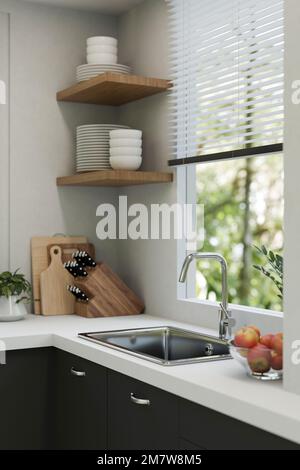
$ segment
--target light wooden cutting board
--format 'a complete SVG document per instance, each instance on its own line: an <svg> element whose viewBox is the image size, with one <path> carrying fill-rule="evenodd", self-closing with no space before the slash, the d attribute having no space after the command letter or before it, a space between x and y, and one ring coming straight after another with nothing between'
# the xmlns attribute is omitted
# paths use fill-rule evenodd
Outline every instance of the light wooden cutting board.
<svg viewBox="0 0 300 470"><path fill-rule="evenodd" d="M62 261L62 249L58 246L53 245L50 252L51 261L49 267L41 273L40 280L41 306L43 315L60 315L73 314L75 311L75 298L71 293L67 291L67 286L73 282L73 277L64 267Z"/></svg>
<svg viewBox="0 0 300 470"><path fill-rule="evenodd" d="M87 243L88 241L87 237L82 236L74 237L63 237L65 236L47 237L44 236L40 237L33 237L31 240L32 271L32 283L33 287L34 307L34 312L37 314L41 314L40 280L40 276L42 272L46 270L49 264L48 257L48 251L47 249L48 245L55 245L53 244L65 245Z"/></svg>

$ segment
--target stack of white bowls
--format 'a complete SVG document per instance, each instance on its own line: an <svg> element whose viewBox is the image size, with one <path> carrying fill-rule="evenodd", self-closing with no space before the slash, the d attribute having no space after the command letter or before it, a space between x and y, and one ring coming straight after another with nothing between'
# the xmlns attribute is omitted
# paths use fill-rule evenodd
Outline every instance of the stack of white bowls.
<svg viewBox="0 0 300 470"><path fill-rule="evenodd" d="M102 36L95 37L91 37L87 39L87 64L117 64L117 60L118 54L117 50L118 44L117 39L112 37Z"/></svg>
<svg viewBox="0 0 300 470"><path fill-rule="evenodd" d="M95 124L93 125L83 125L77 127L76 138L76 172L83 172L112 169L111 168L109 160L110 159L109 148L109 134L112 129L127 129L126 126L106 124Z"/></svg>
<svg viewBox="0 0 300 470"><path fill-rule="evenodd" d="M76 70L76 74L77 82L89 79L106 72L111 72L115 73L128 74L132 73L131 67L117 63L118 55L118 43L116 38L104 36L98 36L94 37L87 38L87 64L79 65Z"/></svg>
<svg viewBox="0 0 300 470"><path fill-rule="evenodd" d="M142 160L142 131L133 129L118 129L110 131L110 164L113 169L118 170L137 170L141 166Z"/></svg>

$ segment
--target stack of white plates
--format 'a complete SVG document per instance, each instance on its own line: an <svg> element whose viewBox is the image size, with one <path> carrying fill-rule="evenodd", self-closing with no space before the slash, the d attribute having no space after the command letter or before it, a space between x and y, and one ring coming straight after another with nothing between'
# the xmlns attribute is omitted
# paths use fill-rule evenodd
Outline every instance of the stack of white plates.
<svg viewBox="0 0 300 470"><path fill-rule="evenodd" d="M127 126L104 124L96 124L94 125L83 125L77 127L76 140L76 172L82 172L111 169L109 161L110 156L109 153L109 134L111 130L129 129Z"/></svg>
<svg viewBox="0 0 300 470"><path fill-rule="evenodd" d="M102 36L98 36L94 37L87 38L87 64L116 64L117 62L118 52L117 47L118 43L117 39L112 37Z"/></svg>
<svg viewBox="0 0 300 470"><path fill-rule="evenodd" d="M109 72L125 74L131 74L131 67L125 65L117 64L84 64L77 67L76 72L76 76L77 82L84 81L104 73Z"/></svg>
<svg viewBox="0 0 300 470"><path fill-rule="evenodd" d="M141 166L142 160L142 131L133 129L118 129L110 131L110 163L112 168L118 170L137 170Z"/></svg>

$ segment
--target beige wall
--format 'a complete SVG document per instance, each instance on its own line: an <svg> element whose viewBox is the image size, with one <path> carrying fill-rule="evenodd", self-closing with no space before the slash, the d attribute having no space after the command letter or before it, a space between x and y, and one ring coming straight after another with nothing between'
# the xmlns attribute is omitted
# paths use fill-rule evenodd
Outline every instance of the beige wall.
<svg viewBox="0 0 300 470"><path fill-rule="evenodd" d="M114 267L117 263L116 253L112 242L99 243L95 236L96 218L95 214L97 205L114 199L116 192L112 189L90 188L65 188L57 189L55 182L56 176L72 174L74 165L74 131L77 124L114 122L116 118L115 108L62 103L58 104L55 97L56 91L70 85L75 81L75 67L84 62L86 37L99 34L116 36L117 30L115 17L44 6L23 2L0 0L0 11L10 12L10 81L11 89L10 112L10 172L8 176L10 183L10 245L4 251L10 251L10 269L19 268L30 274L30 238L34 235L46 235L61 232L72 234L84 234L97 244L98 258L107 259ZM6 260L4 256L0 261L0 270L7 268ZM1 158L2 165L4 154Z"/></svg>

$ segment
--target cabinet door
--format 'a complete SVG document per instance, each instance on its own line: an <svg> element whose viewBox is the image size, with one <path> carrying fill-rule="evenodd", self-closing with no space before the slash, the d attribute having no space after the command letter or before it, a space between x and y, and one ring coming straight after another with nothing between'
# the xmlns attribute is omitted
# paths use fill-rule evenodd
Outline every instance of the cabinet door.
<svg viewBox="0 0 300 470"><path fill-rule="evenodd" d="M255 427L212 410L185 400L180 400L180 437L200 448L211 450L292 450L300 450L298 445L284 439Z"/></svg>
<svg viewBox="0 0 300 470"><path fill-rule="evenodd" d="M129 450L136 449L178 449L178 411L177 398L174 396L158 389L115 372L108 371L108 448Z"/></svg>
<svg viewBox="0 0 300 470"><path fill-rule="evenodd" d="M46 449L50 441L51 425L51 414L48 405L51 364L50 360L52 351L50 347L41 349L37 349L19 350L7 352L5 365L0 365L0 408L1 412L0 439L0 449L5 450L29 450L27 449L39 450Z"/></svg>
<svg viewBox="0 0 300 470"><path fill-rule="evenodd" d="M106 369L98 365L68 353L57 350L54 363L55 371L55 431L54 429L55 438L54 447L60 449L93 449L97 450L106 448L106 421L107 417L106 390Z"/></svg>

